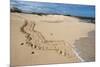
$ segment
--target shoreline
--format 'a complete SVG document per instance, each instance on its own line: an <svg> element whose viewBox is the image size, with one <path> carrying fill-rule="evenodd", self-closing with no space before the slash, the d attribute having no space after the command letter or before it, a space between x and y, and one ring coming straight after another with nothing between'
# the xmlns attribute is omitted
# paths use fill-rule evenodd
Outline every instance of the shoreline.
<svg viewBox="0 0 100 67"><path fill-rule="evenodd" d="M87 23L91 23L95 24L95 18L91 17L86 17L76 16L68 15L56 14L52 14L40 13L29 13L18 11L12 11L11 9L11 13L19 13L28 14L32 15L30 14L42 16L53 15L66 16L72 17L75 18L80 19L80 21L85 21Z"/></svg>
<svg viewBox="0 0 100 67"><path fill-rule="evenodd" d="M25 12L15 7L13 7L9 10L13 13L20 13L31 14L35 14L40 16L47 15L57 15L68 16L78 18L81 20L85 21L86 20L87 21L95 24L95 17L88 17L84 16L86 17L82 16L73 16L69 14L64 15L64 14L51 13L45 13L33 12Z"/></svg>

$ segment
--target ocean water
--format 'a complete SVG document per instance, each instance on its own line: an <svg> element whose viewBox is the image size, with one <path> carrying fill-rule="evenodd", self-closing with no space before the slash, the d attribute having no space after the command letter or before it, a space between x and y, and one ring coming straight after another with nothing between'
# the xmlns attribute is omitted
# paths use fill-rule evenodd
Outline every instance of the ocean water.
<svg viewBox="0 0 100 67"><path fill-rule="evenodd" d="M35 2L31 1L33 2L27 1L23 1L11 0L10 6L12 7L10 8L15 7L23 11L23 12L32 13L32 12L35 13L40 13L51 14L55 14L68 15L75 16L86 17L90 17L95 18L95 6L93 5L80 5L76 4L78 5L74 4L69 4L57 3L53 3L39 2Z"/></svg>

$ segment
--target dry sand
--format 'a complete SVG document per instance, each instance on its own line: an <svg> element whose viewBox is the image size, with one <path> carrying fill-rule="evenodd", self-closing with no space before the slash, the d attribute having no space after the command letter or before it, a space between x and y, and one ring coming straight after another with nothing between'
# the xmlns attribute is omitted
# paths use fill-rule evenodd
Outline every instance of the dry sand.
<svg viewBox="0 0 100 67"><path fill-rule="evenodd" d="M74 17L58 15L43 15L41 16L33 14L15 13L11 13L11 65L28 65L45 64L63 63L81 62L84 61L94 61L95 57L95 45L94 41L95 37L94 36L96 35L92 34L95 30L95 24L89 23L85 23L85 21L80 21L80 19Z"/></svg>

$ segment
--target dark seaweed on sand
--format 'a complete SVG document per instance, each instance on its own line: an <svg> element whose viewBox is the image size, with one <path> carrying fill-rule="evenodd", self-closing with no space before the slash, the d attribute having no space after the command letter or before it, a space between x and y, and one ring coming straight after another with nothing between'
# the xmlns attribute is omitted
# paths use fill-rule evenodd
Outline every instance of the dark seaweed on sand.
<svg viewBox="0 0 100 67"><path fill-rule="evenodd" d="M15 12L22 13L22 12L19 8L13 7L11 8L10 9L11 12Z"/></svg>
<svg viewBox="0 0 100 67"><path fill-rule="evenodd" d="M80 19L80 21L86 21L88 23L94 23L95 25L95 17L84 17L80 16L82 17L78 16L74 16L67 14L62 16L68 16L75 17ZM20 9L16 7L11 7L10 10L12 12L22 13L26 13L28 12L24 12ZM27 14L35 14L40 16L47 15L62 15L60 14L55 14L45 13L41 13L31 12Z"/></svg>

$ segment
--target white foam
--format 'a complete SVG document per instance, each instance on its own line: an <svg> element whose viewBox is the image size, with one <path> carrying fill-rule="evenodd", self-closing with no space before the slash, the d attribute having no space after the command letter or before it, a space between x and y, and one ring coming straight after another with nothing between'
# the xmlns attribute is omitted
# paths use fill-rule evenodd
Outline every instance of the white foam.
<svg viewBox="0 0 100 67"><path fill-rule="evenodd" d="M74 49L75 46L70 44L68 41L67 44L69 44L72 48L72 50L78 58L78 60L79 58L81 62L85 62L85 60L81 57L80 57L78 52Z"/></svg>

